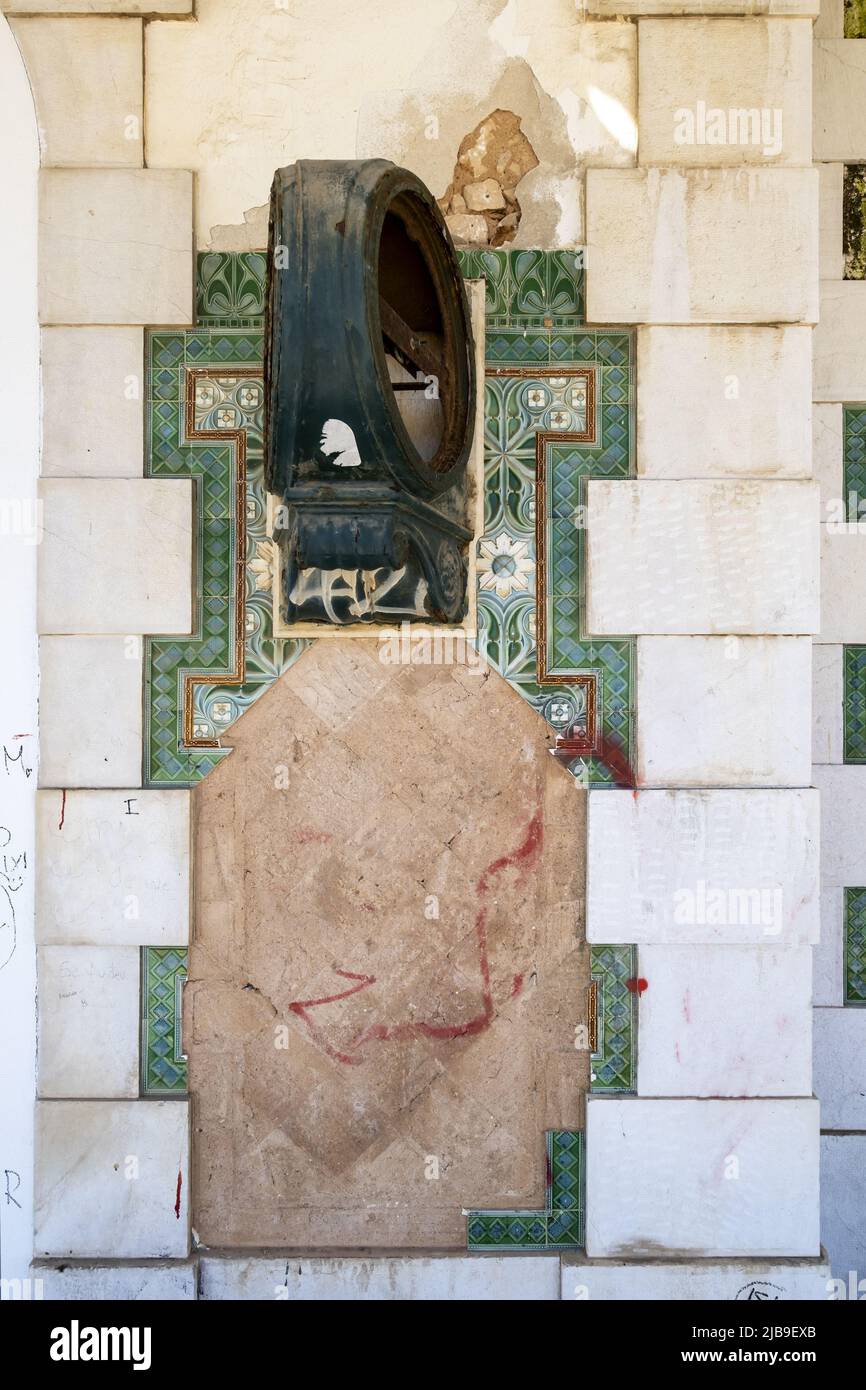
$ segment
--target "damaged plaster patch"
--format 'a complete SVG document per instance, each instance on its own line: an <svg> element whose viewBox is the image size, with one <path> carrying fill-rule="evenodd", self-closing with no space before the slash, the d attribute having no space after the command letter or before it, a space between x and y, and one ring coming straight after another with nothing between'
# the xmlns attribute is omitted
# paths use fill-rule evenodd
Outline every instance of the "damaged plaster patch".
<svg viewBox="0 0 866 1390"><path fill-rule="evenodd" d="M517 184L540 163L530 142L522 131L520 118L513 112L499 109L487 116L461 142L452 180L445 194L439 201L452 236L457 243L498 247L514 239L520 222L521 210L517 195Z"/></svg>

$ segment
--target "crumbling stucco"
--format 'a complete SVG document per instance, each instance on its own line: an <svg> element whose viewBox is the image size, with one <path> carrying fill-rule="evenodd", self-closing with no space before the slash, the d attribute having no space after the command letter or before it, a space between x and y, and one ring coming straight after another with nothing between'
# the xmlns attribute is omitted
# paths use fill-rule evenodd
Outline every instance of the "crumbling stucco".
<svg viewBox="0 0 866 1390"><path fill-rule="evenodd" d="M578 246L583 238L581 178L587 164L633 165L636 100L636 28L632 22L583 20L573 0L407 0L380 6L373 24L368 9L349 0L294 0L284 9L267 0L198 0L195 24L152 21L146 31L146 160L150 167L191 168L197 172L197 240L200 248L246 249L265 245L263 209L274 169L300 158L385 157L416 172L435 193L443 194L453 177L455 154L465 136L496 109L515 112L540 163L521 182L521 221L515 245ZM322 32L329 38L323 55Z"/></svg>

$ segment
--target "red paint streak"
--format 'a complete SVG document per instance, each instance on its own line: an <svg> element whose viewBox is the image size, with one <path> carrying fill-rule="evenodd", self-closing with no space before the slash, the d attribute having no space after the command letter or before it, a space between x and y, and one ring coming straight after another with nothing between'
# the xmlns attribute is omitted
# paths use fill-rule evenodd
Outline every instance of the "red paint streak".
<svg viewBox="0 0 866 1390"><path fill-rule="evenodd" d="M630 992L638 994L638 996L648 988L648 981L642 977L633 977L626 981L626 986Z"/></svg>
<svg viewBox="0 0 866 1390"><path fill-rule="evenodd" d="M680 1052L678 1044L675 1044L675 1055L677 1063L681 1065L681 1059Z"/></svg>
<svg viewBox="0 0 866 1390"><path fill-rule="evenodd" d="M19 733L14 735L13 736L13 740L18 740L30 737L32 737L32 733Z"/></svg>
<svg viewBox="0 0 866 1390"><path fill-rule="evenodd" d="M517 998L522 991L524 979L522 972L514 975L511 993L511 998Z"/></svg>
<svg viewBox="0 0 866 1390"><path fill-rule="evenodd" d="M341 993L319 999L291 1002L289 1009L302 1019L311 1036L331 1058L347 1065L359 1065L364 1059L356 1054L370 1041L394 1042L411 1040L420 1037L449 1041L479 1034L489 1028L494 1012L491 986L487 934L487 907L485 901L494 879L507 868L517 868L521 885L537 861L543 842L543 822L540 808L529 823L523 840L516 850L491 862L479 877L476 886L476 895L481 901L475 920L475 931L482 985L482 1009L475 1017L462 1024L436 1025L426 1022L405 1023L392 1027L379 1023L370 1026L351 1041L346 1052L339 1052L329 1044L306 1011L310 1009L337 1002L376 983L375 978L337 969L334 973L361 983Z"/></svg>
<svg viewBox="0 0 866 1390"><path fill-rule="evenodd" d="M182 1183L182 1173L179 1169L177 1178L176 1199L174 1208L176 1219L180 1220L180 1218Z"/></svg>
<svg viewBox="0 0 866 1390"><path fill-rule="evenodd" d="M682 1014L686 1023L691 1023L690 1008L690 992L686 989L683 999Z"/></svg>
<svg viewBox="0 0 866 1390"><path fill-rule="evenodd" d="M62 790L60 816L58 826L58 830L62 830L64 825L67 793L65 789Z"/></svg>
<svg viewBox="0 0 866 1390"><path fill-rule="evenodd" d="M300 844L325 843L332 841L333 837L331 833L323 831L319 831L312 828L304 828L296 832L295 837L295 841Z"/></svg>

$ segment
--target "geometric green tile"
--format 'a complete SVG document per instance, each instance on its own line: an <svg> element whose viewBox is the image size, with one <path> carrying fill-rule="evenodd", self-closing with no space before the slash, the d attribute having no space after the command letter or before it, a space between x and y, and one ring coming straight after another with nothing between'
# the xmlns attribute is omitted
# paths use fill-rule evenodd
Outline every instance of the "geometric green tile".
<svg viewBox="0 0 866 1390"><path fill-rule="evenodd" d="M165 948L142 947L141 1044L141 1069L140 1092L143 1097L174 1095L185 1095L187 1091L187 1062L182 1050L181 1002L183 985L188 974L188 947Z"/></svg>
<svg viewBox="0 0 866 1390"><path fill-rule="evenodd" d="M627 982L635 979L637 968L636 946L628 945L592 945L590 949L592 980L597 984L597 1049L592 1055L590 1091L594 1094L630 1094L636 1091L638 993L628 988Z"/></svg>
<svg viewBox="0 0 866 1390"><path fill-rule="evenodd" d="M845 983L844 1000L845 1005L866 1005L866 888L849 888L845 888L844 957L844 979Z"/></svg>
<svg viewBox="0 0 866 1390"><path fill-rule="evenodd" d="M843 754L845 763L866 763L866 645L852 645L843 647Z"/></svg>
<svg viewBox="0 0 866 1390"><path fill-rule="evenodd" d="M473 1210L467 1213L467 1245L469 1249L505 1252L514 1251L523 1252L582 1248L584 1241L584 1135L577 1131L549 1131L546 1135L546 1205L544 1211Z"/></svg>
<svg viewBox="0 0 866 1390"><path fill-rule="evenodd" d="M866 406L844 406L843 417L843 453L845 505L846 520L852 523L866 519Z"/></svg>

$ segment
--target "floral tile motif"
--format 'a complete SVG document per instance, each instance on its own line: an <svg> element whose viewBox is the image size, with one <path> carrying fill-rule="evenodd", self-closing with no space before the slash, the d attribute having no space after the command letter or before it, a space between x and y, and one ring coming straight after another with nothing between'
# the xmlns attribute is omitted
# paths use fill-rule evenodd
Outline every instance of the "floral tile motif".
<svg viewBox="0 0 866 1390"><path fill-rule="evenodd" d="M186 947L164 948L143 947L142 952L141 1083L141 1096L185 1095L187 1090L187 1061L182 1050L182 989L188 973L188 951Z"/></svg>
<svg viewBox="0 0 866 1390"><path fill-rule="evenodd" d="M637 1034L637 1012L638 994L635 987L637 960L636 947L628 945L594 946L590 947L592 991L593 996L591 1033L595 1032L595 1046L591 1054L592 1071L590 1089L592 1093L634 1093L636 1086Z"/></svg>
<svg viewBox="0 0 866 1390"><path fill-rule="evenodd" d="M552 329L579 325L584 322L585 276L582 251L500 250L471 250L458 252L464 276L468 278L483 278L486 282L486 325L488 330L511 327Z"/></svg>
<svg viewBox="0 0 866 1390"><path fill-rule="evenodd" d="M843 751L845 763L866 763L866 645L845 645L844 653Z"/></svg>
<svg viewBox="0 0 866 1390"><path fill-rule="evenodd" d="M846 519L850 522L860 521L866 513L866 406L845 406L844 411L843 449L844 484L846 503Z"/></svg>
<svg viewBox="0 0 866 1390"><path fill-rule="evenodd" d="M546 1135L546 1207L544 1211L472 1211L467 1214L467 1245L470 1250L531 1251L582 1248L584 1242L585 1188L584 1135L578 1131L549 1131Z"/></svg>
<svg viewBox="0 0 866 1390"><path fill-rule="evenodd" d="M216 327L250 327L262 324L264 320L266 297L266 255L262 252L209 252L198 255L196 292L197 320L198 324Z"/></svg>
<svg viewBox="0 0 866 1390"><path fill-rule="evenodd" d="M844 982L844 1004L849 1005L866 1005L866 888L845 888Z"/></svg>

